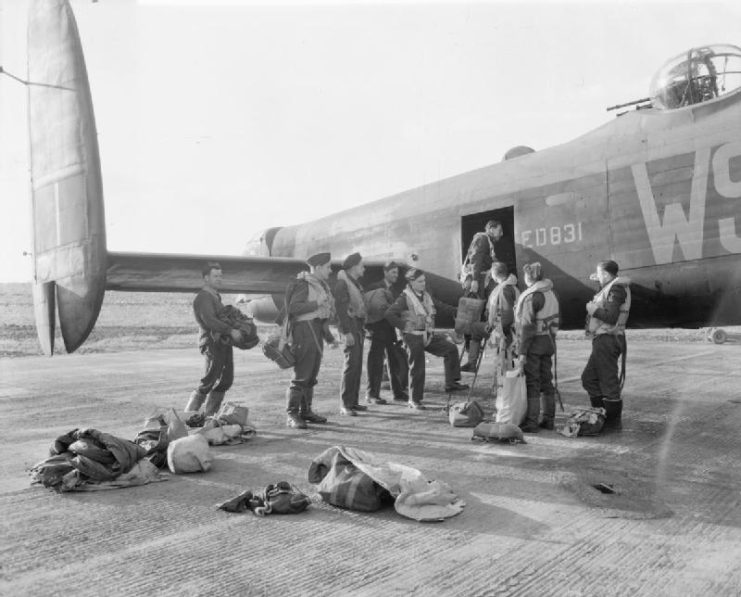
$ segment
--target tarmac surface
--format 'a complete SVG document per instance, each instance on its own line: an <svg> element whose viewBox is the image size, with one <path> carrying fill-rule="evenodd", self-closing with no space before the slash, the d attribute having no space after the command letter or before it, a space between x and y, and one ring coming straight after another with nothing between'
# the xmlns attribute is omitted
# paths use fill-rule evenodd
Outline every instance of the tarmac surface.
<svg viewBox="0 0 741 597"><path fill-rule="evenodd" d="M0 359L2 421L0 583L1 595L339 595L666 596L741 595L741 344L630 342L623 431L592 438L567 438L550 430L527 436L527 445L471 442L471 429L451 428L443 411L442 360L430 357L426 400L430 410L415 413L398 403L375 407L353 419L338 415L341 350L328 350L316 393L315 410L330 417L330 423L301 431L285 428L284 395L290 376L254 350L236 353L236 382L226 398L246 403L259 434L245 445L213 447L214 467L207 473L169 476L165 482L113 491L57 494L31 483L26 469L46 457L54 438L74 428L91 427L132 440L149 414L172 406L181 409L202 368L201 357L195 349ZM439 523L421 523L399 516L392 508L369 514L314 503L304 514L261 517L217 511L215 505L247 489L286 479L311 494L307 473L311 459L332 445L353 446L421 470L428 478L445 481L467 502L462 514ZM590 344L573 340L559 343L559 383L567 411L588 403L578 381ZM474 396L489 399L492 362L486 357ZM606 495L594 487L604 482L616 491ZM483 402L490 414L494 401Z"/></svg>

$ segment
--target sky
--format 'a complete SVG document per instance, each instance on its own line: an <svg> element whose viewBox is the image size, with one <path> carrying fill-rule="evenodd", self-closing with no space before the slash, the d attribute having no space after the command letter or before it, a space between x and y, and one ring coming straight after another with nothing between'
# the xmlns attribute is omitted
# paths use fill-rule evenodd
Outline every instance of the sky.
<svg viewBox="0 0 741 597"><path fill-rule="evenodd" d="M500 161L509 148L525 144L537 150L567 142L616 117L606 107L647 97L651 77L668 60L694 46L718 43L741 45L741 7L732 2L519 2L431 3L392 1L383 3L279 1L73 0L87 65L99 137L109 250L222 255L240 255L248 241L268 227L296 224ZM31 238L25 87L6 76L0 78L0 281L32 281ZM0 62L6 71L25 78L25 0L0 0Z"/></svg>

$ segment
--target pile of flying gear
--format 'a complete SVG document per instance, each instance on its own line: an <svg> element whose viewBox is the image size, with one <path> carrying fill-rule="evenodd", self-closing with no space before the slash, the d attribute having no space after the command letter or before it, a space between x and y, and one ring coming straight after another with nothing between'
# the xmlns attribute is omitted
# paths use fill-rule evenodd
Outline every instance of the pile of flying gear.
<svg viewBox="0 0 741 597"><path fill-rule="evenodd" d="M133 441L94 429L74 429L56 438L49 450L49 456L29 469L33 484L38 484L58 492L103 490L134 486L168 479L159 470L167 467L173 473L205 471L210 468L212 459L208 446L241 443L256 435L256 428L249 421L247 407L227 401L214 417L208 417L201 428L190 432L174 410L149 417Z"/></svg>

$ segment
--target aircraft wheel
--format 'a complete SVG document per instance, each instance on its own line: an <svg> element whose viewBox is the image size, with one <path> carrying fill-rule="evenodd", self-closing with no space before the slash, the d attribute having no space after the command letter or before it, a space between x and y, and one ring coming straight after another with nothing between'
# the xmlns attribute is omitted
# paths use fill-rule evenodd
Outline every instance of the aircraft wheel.
<svg viewBox="0 0 741 597"><path fill-rule="evenodd" d="M727 341L728 336L726 332L722 329L714 329L711 337L712 341L716 344L722 344Z"/></svg>

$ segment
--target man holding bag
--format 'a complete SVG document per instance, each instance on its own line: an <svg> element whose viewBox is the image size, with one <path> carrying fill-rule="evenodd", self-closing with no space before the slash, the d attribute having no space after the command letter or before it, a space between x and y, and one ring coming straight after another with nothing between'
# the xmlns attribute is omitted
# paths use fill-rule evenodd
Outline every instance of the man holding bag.
<svg viewBox="0 0 741 597"><path fill-rule="evenodd" d="M231 327L220 318L225 309L218 291L223 285L223 274L220 264L216 262L207 262L202 269L203 287L196 295L193 302L193 313L199 328L199 350L205 359L205 373L198 386L191 394L184 410L189 415L197 413L205 401L204 416L214 416L219 409L225 394L231 387L234 379L233 342L239 342L243 336L239 330Z"/></svg>
<svg viewBox="0 0 741 597"><path fill-rule="evenodd" d="M516 276L508 273L507 264L500 262L495 262L491 269L491 276L495 283L494 287L487 300L485 311L486 321L471 323L471 339L469 345L468 362L460 367L462 372L475 371L483 343L492 335L492 344L497 346L497 351L503 363L505 354L511 346L513 338L512 330L514 318L514 306L520 293L516 286L517 282Z"/></svg>
<svg viewBox="0 0 741 597"><path fill-rule="evenodd" d="M555 388L553 384L552 357L555 351L555 336L559 326L560 314L558 301L553 291L552 281L543 278L540 262L534 262L523 267L524 279L527 288L518 298L515 308L516 351L518 355L518 367L524 371L527 391L527 410L525 420L521 428L524 433L537 433L540 427L553 430L554 426L555 412ZM540 400L541 391L543 395L543 418L539 426L538 420L541 409Z"/></svg>
<svg viewBox="0 0 741 597"><path fill-rule="evenodd" d="M384 354L388 365L388 373L394 400L408 402L408 365L405 353L400 340L397 339L397 331L385 318L387 310L398 296L399 292L396 287L400 267L393 260L384 264L384 279L369 286L365 295L367 310L366 328L370 342L367 358L367 386L366 399L367 403L386 404L386 400L380 397L380 390L383 376Z"/></svg>

